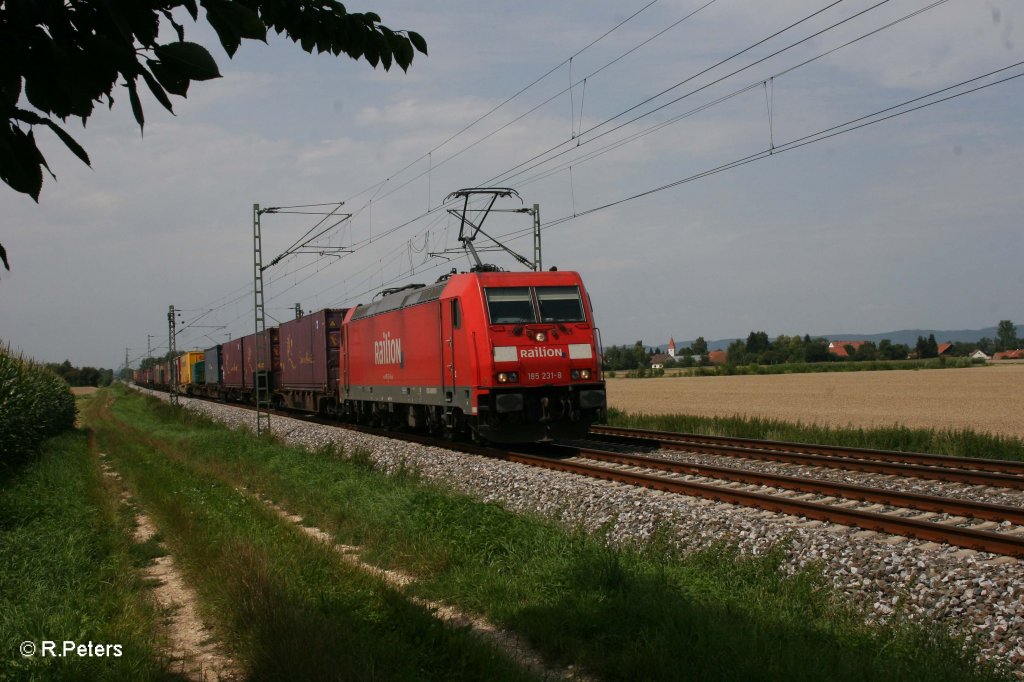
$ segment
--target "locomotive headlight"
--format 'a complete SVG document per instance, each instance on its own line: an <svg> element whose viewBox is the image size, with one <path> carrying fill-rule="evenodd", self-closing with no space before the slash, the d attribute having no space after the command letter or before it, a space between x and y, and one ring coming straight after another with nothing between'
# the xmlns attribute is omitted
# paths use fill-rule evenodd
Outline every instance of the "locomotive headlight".
<svg viewBox="0 0 1024 682"><path fill-rule="evenodd" d="M534 334L534 339L538 342L544 342L548 339L544 331L539 331Z"/></svg>
<svg viewBox="0 0 1024 682"><path fill-rule="evenodd" d="M580 378L584 380L587 380L591 378L591 370L589 369L584 369L580 370Z"/></svg>
<svg viewBox="0 0 1024 682"><path fill-rule="evenodd" d="M587 369L572 369L570 375L572 380L587 380L591 378L591 370Z"/></svg>
<svg viewBox="0 0 1024 682"><path fill-rule="evenodd" d="M497 374L497 379L498 383L513 383L517 382L518 378L517 372L501 372Z"/></svg>

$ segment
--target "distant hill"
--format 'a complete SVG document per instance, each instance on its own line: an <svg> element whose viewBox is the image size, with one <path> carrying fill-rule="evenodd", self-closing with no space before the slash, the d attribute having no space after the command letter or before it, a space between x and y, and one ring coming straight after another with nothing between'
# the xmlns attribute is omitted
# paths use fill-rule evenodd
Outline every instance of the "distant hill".
<svg viewBox="0 0 1024 682"><path fill-rule="evenodd" d="M902 330L879 334L869 334L851 335L847 334L831 335L822 335L831 340L868 340L876 343L887 338L894 343L902 343L911 346L915 345L919 336L926 338L933 333L937 342L975 342L984 337L995 339L997 335L997 327L993 327L976 330L934 330L928 329ZM1024 325L1017 325L1017 334L1019 339L1024 331Z"/></svg>
<svg viewBox="0 0 1024 682"><path fill-rule="evenodd" d="M837 334L811 334L812 337L824 337L830 341L843 340L865 340L877 343L883 339L888 339L895 344L906 344L912 347L916 344L918 336L926 338L933 333L937 342L975 342L984 337L995 339L997 334L997 328L993 326L988 328L973 330L944 330L922 329L902 330L873 334L866 334L853 332ZM709 350L725 349L737 338L707 340ZM681 348L689 346L694 342L690 339L685 341L677 341L677 347ZM1024 338L1024 325L1016 325L1018 338ZM769 338L774 339L778 334L769 333ZM657 348L663 352L666 345L662 345Z"/></svg>

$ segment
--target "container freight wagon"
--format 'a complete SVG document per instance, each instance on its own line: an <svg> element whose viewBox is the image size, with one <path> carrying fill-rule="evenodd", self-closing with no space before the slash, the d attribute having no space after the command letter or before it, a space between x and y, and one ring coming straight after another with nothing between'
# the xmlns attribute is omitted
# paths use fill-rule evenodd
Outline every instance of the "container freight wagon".
<svg viewBox="0 0 1024 682"><path fill-rule="evenodd" d="M468 430L474 435L495 441L526 441L585 433L591 422L603 415L605 394L598 363L599 349L592 311L577 272L513 273L462 273L432 286L399 291L369 305L353 308L345 319L342 383L346 411L357 419L392 426L427 427L430 431L452 433Z"/></svg>
<svg viewBox="0 0 1024 682"><path fill-rule="evenodd" d="M256 373L267 373L271 388L279 384L281 368L279 341L279 329L275 328L270 328L258 335L252 334L242 338L243 367L244 371L243 381L246 388L252 390L256 385Z"/></svg>
<svg viewBox="0 0 1024 682"><path fill-rule="evenodd" d="M194 370L198 373L202 367L202 376L196 387L199 394L212 398L222 398L222 390L223 378L221 356L221 346L215 346L204 351L202 363L196 363Z"/></svg>
<svg viewBox="0 0 1024 682"><path fill-rule="evenodd" d="M193 370L196 363L203 360L203 353L196 351L188 351L178 356L172 361L176 363L177 380L179 390L186 393L190 392L189 387L196 383Z"/></svg>
<svg viewBox="0 0 1024 682"><path fill-rule="evenodd" d="M289 408L318 413L332 413L338 411L340 402L338 393L340 372L342 331L342 323L347 309L325 309L281 324L278 330L278 342L280 365L279 380L274 383L275 402Z"/></svg>
<svg viewBox="0 0 1024 682"><path fill-rule="evenodd" d="M161 363L153 366L153 379L152 383L154 387L160 388L163 390L167 390L169 386L169 378L168 368L166 363Z"/></svg>
<svg viewBox="0 0 1024 682"><path fill-rule="evenodd" d="M280 360L277 328L271 328L260 334L260 361L257 367L257 353L256 334L251 334L228 342L220 346L220 372L222 392L226 398L238 401L252 402L254 398L254 389L257 372L267 372L269 387L273 387L280 379Z"/></svg>
<svg viewBox="0 0 1024 682"><path fill-rule="evenodd" d="M237 401L242 399L246 386L244 379L242 344L242 339L238 338L230 341L220 346L220 354L221 368L220 375L223 398ZM251 387L251 377L249 382Z"/></svg>

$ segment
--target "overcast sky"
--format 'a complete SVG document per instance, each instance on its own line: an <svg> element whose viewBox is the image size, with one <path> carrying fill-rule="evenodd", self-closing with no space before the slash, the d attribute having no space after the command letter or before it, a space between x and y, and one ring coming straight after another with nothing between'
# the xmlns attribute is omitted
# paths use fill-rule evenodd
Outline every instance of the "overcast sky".
<svg viewBox="0 0 1024 682"><path fill-rule="evenodd" d="M746 0L629 2L380 2L347 5L350 11L375 10L391 29L415 29L428 41L430 56L417 55L408 75L326 55L312 56L282 37L247 43L229 60L205 25L187 26L187 38L210 46L224 78L192 86L188 99L175 98L175 117L143 94L147 123L141 136L122 87L112 111L100 106L86 128L71 120L67 126L92 156L88 169L43 129L36 134L58 181L46 180L39 204L0 185L0 241L7 249L13 271L0 273L0 338L38 360L115 367L167 345L167 306L182 310L177 348L203 348L252 331L252 208L346 201L341 211L354 215L319 240L317 249L357 246L350 255L294 255L267 271L267 310L275 320L288 320L297 301L307 311L368 301L383 286L432 280L467 260L447 261L429 254L457 248L457 225L441 206L448 192L469 186L506 185L542 209L544 266L579 270L588 285L606 344L745 336L752 330L791 334L872 333L907 328L983 328L1005 319L1023 322L1024 77L800 147L788 144L1024 60L1024 5L1010 0L893 0L830 29L878 2L846 0L756 46L759 42L827 6L826 0L752 3ZM264 262L268 262L316 224L317 216L263 215ZM487 233L513 235L531 226L521 213L488 218ZM1022 65L886 113L891 114L1024 72ZM779 152L706 177L700 174L773 148ZM928 10L847 46L827 52L933 4ZM487 253L488 260L508 269L521 267L504 253ZM694 180L600 210L593 210L689 178ZM527 236L508 245L529 258L533 247Z"/></svg>

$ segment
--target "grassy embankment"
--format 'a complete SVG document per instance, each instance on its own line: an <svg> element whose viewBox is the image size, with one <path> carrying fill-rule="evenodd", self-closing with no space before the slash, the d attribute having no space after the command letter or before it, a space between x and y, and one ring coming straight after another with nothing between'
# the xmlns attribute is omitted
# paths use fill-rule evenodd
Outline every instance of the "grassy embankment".
<svg viewBox="0 0 1024 682"><path fill-rule="evenodd" d="M200 610L252 679L523 679L527 677L517 666L464 631L446 626L382 581L341 561L335 552L286 523L253 496L235 489L239 482L204 470L203 462L215 462L222 456L244 457L260 446L248 435L197 424L178 409L151 399L121 393L112 414L109 393L95 403L86 415L105 454L162 533L165 542L199 595Z"/></svg>
<svg viewBox="0 0 1024 682"><path fill-rule="evenodd" d="M0 679L82 679L137 680L166 679L155 633L161 616L149 603L145 586L135 571L152 558L152 545L136 546L130 541L131 517L105 483L95 454L90 452L88 434L79 430L46 441L37 457L15 464L0 464ZM41 657L42 641L56 641L57 652L63 652L64 642L122 645L120 657ZM35 656L23 656L19 648L26 641L36 648Z"/></svg>
<svg viewBox="0 0 1024 682"><path fill-rule="evenodd" d="M454 603L521 633L551 660L577 664L605 679L793 679L991 679L991 671L982 670L939 630L908 625L866 626L863 615L841 602L813 571L785 577L778 569L781 551L760 558L741 557L725 546L687 556L673 556L663 538L637 549L611 549L596 539L438 489L408 472L388 477L374 470L365 453L305 452L229 430L151 399L118 392L110 411L97 401L89 416L102 447L163 533L167 544L197 588L205 612L248 668L263 677L337 675L339 665L349 676L394 678L515 676L501 658L474 644L465 633L442 627L397 592L340 563L331 551L305 538L237 488L259 492L333 534L339 543L362 546L364 560L419 576L409 592Z"/></svg>
<svg viewBox="0 0 1024 682"><path fill-rule="evenodd" d="M835 428L756 417L705 417L689 415L657 415L626 412L611 407L608 412L607 423L613 426L688 433L866 448L940 454L952 456L972 457L1024 461L1024 439L979 433L969 429L930 429L899 427L859 428Z"/></svg>

